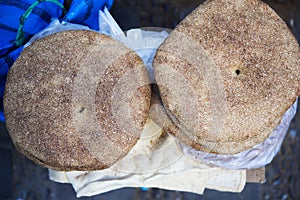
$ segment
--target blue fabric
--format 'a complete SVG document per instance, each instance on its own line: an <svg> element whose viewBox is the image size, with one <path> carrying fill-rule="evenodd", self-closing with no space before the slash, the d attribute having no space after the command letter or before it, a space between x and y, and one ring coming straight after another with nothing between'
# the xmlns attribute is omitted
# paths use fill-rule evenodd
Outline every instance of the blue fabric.
<svg viewBox="0 0 300 200"><path fill-rule="evenodd" d="M86 25L95 30L99 30L98 15L98 11L103 9L105 5L108 9L112 6L113 0L102 1L101 3L96 2L98 1L88 0L82 0L80 1L73 1L69 10L64 19L66 21L67 21L79 24Z"/></svg>
<svg viewBox="0 0 300 200"><path fill-rule="evenodd" d="M27 19L23 28L25 39L24 43L26 43L32 36L48 26L52 19L56 18L70 22L85 25L95 30L99 30L98 13L99 10L105 7L109 8L113 5L113 0L73 0L69 10L64 17L62 8L51 2L41 2L38 6L34 8L32 12ZM4 92L6 76L10 68L19 55L23 48L23 46L17 46L15 42L20 22L20 18L24 13L36 0L0 0L0 73L0 102L2 104ZM1 104L0 109L0 121L4 121L3 107ZM56 0L62 4L63 4L65 0Z"/></svg>

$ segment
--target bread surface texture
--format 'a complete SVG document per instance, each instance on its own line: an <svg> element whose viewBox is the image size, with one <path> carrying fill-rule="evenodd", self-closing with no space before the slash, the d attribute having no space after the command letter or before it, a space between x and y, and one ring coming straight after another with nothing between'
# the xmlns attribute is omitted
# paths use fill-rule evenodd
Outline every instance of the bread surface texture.
<svg viewBox="0 0 300 200"><path fill-rule="evenodd" d="M7 128L17 149L34 161L46 167L62 171L79 170L97 170L109 167L128 153L138 140L147 119L151 95L147 72L142 61L137 55L122 44L112 38L93 31L81 30L75 30L56 33L38 40L27 47L16 61L10 70L7 79L4 102L5 115L7 122Z"/></svg>
<svg viewBox="0 0 300 200"><path fill-rule="evenodd" d="M294 103L299 94L300 78L300 69L299 60L300 56L298 43L283 20L266 4L258 0L211 0L204 3L197 8L181 22L159 48L154 61L155 76L165 108L174 125L165 128L171 133L177 137L180 141L201 151L219 154L234 154L249 149L265 140L279 123L286 110Z"/></svg>

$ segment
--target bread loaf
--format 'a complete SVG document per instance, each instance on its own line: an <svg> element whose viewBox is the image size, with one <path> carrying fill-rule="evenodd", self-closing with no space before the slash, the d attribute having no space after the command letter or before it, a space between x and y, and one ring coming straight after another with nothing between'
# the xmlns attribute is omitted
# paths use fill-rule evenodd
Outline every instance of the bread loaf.
<svg viewBox="0 0 300 200"><path fill-rule="evenodd" d="M279 123L286 110L294 103L299 94L300 78L300 56L298 43L283 20L266 4L258 0L209 0L201 5L196 9L181 22L159 48L154 61L155 78L159 87L162 99L168 114L174 124L165 128L182 142L201 151L219 154L234 154L250 148L265 140Z"/></svg>
<svg viewBox="0 0 300 200"><path fill-rule="evenodd" d="M151 95L147 71L142 61L137 55L122 44L112 38L93 31L76 30L60 32L38 40L26 48L14 64L8 74L5 92L4 107L8 130L17 149L34 161L44 166L63 171L76 170L97 170L109 167L118 160L127 154L135 144L139 138L147 119Z"/></svg>

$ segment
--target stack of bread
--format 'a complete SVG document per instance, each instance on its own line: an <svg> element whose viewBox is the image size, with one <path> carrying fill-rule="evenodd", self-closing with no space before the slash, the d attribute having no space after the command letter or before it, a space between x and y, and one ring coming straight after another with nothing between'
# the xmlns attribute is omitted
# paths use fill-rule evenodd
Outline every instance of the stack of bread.
<svg viewBox="0 0 300 200"><path fill-rule="evenodd" d="M199 151L215 154L232 155L249 149L265 140L279 123L284 114L293 104L299 95L300 83L299 45L285 23L270 7L258 0L209 0L197 8L181 22L159 48L153 62L155 76L163 106L170 122L161 124L166 131L176 137L180 142ZM7 79L4 104L8 130L17 149L34 161L47 167L63 171L76 170L96 170L108 168L128 153L138 140L149 114L151 93L147 71L141 60L134 52L110 37L91 31L82 31L78 30L61 32L42 38L28 46L14 64L10 71Z"/></svg>

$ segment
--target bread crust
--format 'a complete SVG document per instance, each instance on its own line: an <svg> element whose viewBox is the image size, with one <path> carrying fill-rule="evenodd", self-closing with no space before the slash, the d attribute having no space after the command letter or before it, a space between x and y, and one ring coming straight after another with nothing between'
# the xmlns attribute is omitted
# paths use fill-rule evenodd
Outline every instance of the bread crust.
<svg viewBox="0 0 300 200"><path fill-rule="evenodd" d="M283 20L266 4L258 0L209 0L197 8L180 23L160 47L154 60L155 78L158 84L164 104L173 122L173 126L165 127L169 132L173 134L181 141L201 151L219 154L234 154L250 148L264 141L279 123L286 110L294 103L299 94L300 78L300 69L299 60L300 56L298 43Z"/></svg>
<svg viewBox="0 0 300 200"><path fill-rule="evenodd" d="M147 71L141 59L131 50L112 38L93 31L76 30L56 33L38 40L26 48L14 64L8 74L5 92L4 105L8 131L17 149L37 163L50 168L63 171L78 170L99 170L109 167L128 153L138 140L148 116L151 95ZM125 114L128 127L124 127L124 122L120 121Z"/></svg>

